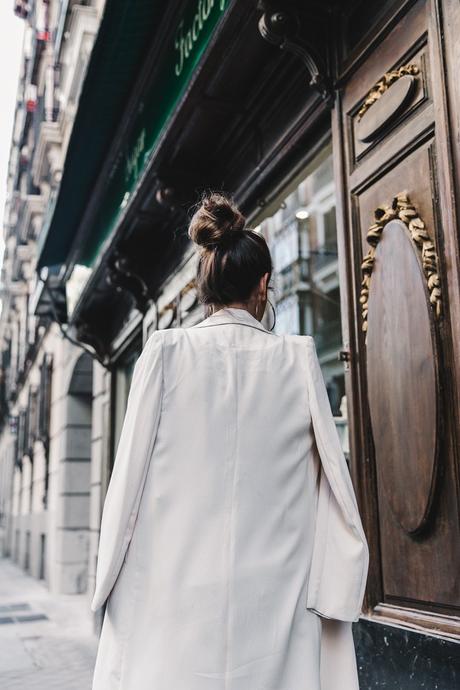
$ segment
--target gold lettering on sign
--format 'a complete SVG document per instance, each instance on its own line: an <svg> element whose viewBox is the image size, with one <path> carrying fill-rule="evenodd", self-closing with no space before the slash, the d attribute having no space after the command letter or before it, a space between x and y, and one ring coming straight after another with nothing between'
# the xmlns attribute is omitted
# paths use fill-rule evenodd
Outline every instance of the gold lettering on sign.
<svg viewBox="0 0 460 690"><path fill-rule="evenodd" d="M185 64L190 57L202 31L216 3L215 0L198 0L197 8L189 28L185 31L184 22L182 18L178 26L175 39L174 47L178 54L174 70L177 77L181 76ZM224 10L227 0L219 0L218 3L220 12Z"/></svg>
<svg viewBox="0 0 460 690"><path fill-rule="evenodd" d="M145 148L146 131L144 127L140 133L134 145L132 152L126 157L126 161L125 176L127 183L133 174L136 178L139 173L139 161L142 154Z"/></svg>
<svg viewBox="0 0 460 690"><path fill-rule="evenodd" d="M438 260L434 243L426 230L424 222L419 215L406 192L402 192L393 199L391 206L382 206L376 209L374 213L375 222L369 229L367 235L367 241L371 246L361 265L363 276L361 287L360 299L362 314L362 330L367 333L368 298L371 279L375 258L375 252L385 226L391 220L400 220L408 226L412 240L420 251L423 271L426 278L429 295L430 303L437 318L441 317L442 305L441 285L438 270Z"/></svg>

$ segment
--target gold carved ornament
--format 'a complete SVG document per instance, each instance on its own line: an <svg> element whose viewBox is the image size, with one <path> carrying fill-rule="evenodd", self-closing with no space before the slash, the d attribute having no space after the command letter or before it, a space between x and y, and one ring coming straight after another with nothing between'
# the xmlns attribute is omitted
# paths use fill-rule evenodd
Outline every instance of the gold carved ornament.
<svg viewBox="0 0 460 690"><path fill-rule="evenodd" d="M362 314L362 330L367 334L368 300L371 276L374 265L376 248L380 240L384 227L389 221L399 219L408 226L412 240L420 251L423 271L427 281L430 303L434 311L436 318L440 318L442 311L442 303L440 281L438 271L438 260L434 244L425 228L425 224L411 202L406 192L402 192L393 199L391 206L383 206L376 209L374 213L375 222L369 229L367 235L367 241L371 246L361 265L363 277L361 285L360 299Z"/></svg>
<svg viewBox="0 0 460 690"><path fill-rule="evenodd" d="M419 73L419 69L417 65L413 64L409 64L399 68L399 69L387 72L376 84L368 94L357 115L357 121L359 122L367 111L389 88L392 84L403 76L407 75L412 76Z"/></svg>

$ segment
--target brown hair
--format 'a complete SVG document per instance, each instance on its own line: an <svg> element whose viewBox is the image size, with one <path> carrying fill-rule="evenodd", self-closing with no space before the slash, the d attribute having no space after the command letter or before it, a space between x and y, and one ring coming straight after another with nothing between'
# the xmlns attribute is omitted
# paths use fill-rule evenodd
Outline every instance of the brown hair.
<svg viewBox="0 0 460 690"><path fill-rule="evenodd" d="M268 271L270 280L273 268L270 252L264 237L256 231L246 228L246 220L231 198L221 193L212 192L204 195L189 224L188 235L200 248L196 279L198 298L205 305L215 304L224 305L234 302L245 302L249 299L259 280Z"/></svg>

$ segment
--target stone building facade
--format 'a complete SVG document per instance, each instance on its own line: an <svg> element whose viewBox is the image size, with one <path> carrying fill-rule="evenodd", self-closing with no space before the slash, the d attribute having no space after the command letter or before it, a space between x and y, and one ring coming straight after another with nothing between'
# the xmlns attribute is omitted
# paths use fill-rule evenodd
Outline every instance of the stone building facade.
<svg viewBox="0 0 460 690"><path fill-rule="evenodd" d="M71 342L49 315L37 310L37 294L40 290L40 280L35 269L43 229L47 223L60 188L65 157L77 110L79 97L104 5L103 1L85 2L35 0L14 3L14 11L24 26L23 56L18 87L8 175L7 204L5 209L0 328L1 379L0 484L0 549L33 576L44 580L54 593L79 593L87 591L91 573L90 544L91 487L96 473L91 462L93 389L93 359L79 344ZM61 314L65 302L57 300L55 315ZM93 509L95 525L99 519L99 506Z"/></svg>

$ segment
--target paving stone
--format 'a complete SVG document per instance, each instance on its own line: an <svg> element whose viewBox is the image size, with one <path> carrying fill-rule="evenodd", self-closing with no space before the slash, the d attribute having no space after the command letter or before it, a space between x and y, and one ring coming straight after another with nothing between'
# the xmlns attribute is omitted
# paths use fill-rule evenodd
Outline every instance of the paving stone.
<svg viewBox="0 0 460 690"><path fill-rule="evenodd" d="M9 618L11 622L0 627L0 690L91 690L91 685L97 649L98 639L92 629L92 617L87 596L83 594L73 595L51 595L44 583L28 576L18 567L6 559L0 559L0 618Z"/></svg>

